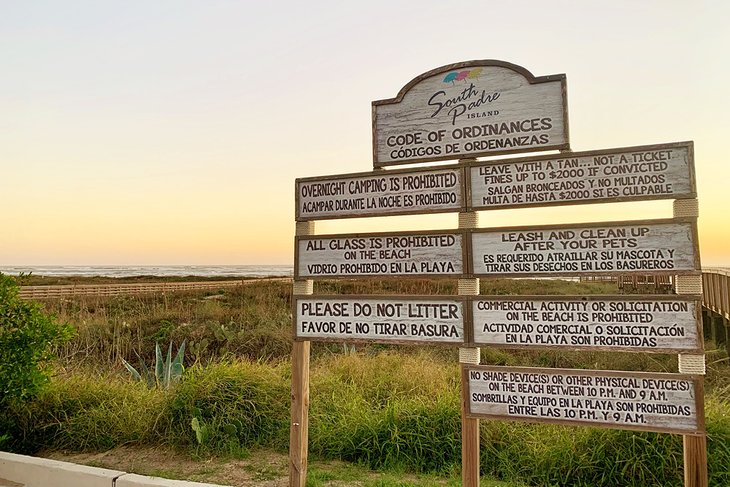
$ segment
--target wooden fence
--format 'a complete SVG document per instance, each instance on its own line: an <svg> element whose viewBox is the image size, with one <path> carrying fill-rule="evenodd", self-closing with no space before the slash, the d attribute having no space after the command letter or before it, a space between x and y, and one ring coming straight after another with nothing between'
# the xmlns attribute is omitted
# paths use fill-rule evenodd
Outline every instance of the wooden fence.
<svg viewBox="0 0 730 487"><path fill-rule="evenodd" d="M707 309L719 315L726 320L730 320L730 270L726 269L703 269L702 277L703 281L703 306Z"/></svg>
<svg viewBox="0 0 730 487"><path fill-rule="evenodd" d="M586 276L580 277L580 282L605 282L616 283L619 290L623 292L632 293L636 292L643 293L667 293L671 291L673 287L673 276L665 275L621 275L617 276Z"/></svg>
<svg viewBox="0 0 730 487"><path fill-rule="evenodd" d="M185 282L164 282L97 284L57 285L22 286L19 294L22 299L52 299L87 295L104 296L125 295L147 293L167 293L172 292L222 289L244 285L249 285L263 280L270 281L281 281L290 282L291 278L267 278L265 279L246 279L219 281Z"/></svg>
<svg viewBox="0 0 730 487"><path fill-rule="evenodd" d="M702 275L703 287L703 299L702 297L704 333L705 338L714 341L718 348L724 347L730 355L730 269L703 269Z"/></svg>

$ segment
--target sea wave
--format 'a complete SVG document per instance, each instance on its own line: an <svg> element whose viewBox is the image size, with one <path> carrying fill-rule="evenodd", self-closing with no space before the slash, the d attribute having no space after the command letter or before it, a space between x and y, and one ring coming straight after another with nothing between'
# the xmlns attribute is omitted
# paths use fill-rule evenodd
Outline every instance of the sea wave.
<svg viewBox="0 0 730 487"><path fill-rule="evenodd" d="M174 265L168 266L162 265L138 266L49 266L0 266L0 272L10 275L28 274L59 277L72 276L130 277L137 276L190 276L213 277L258 277L293 276L293 267L289 265Z"/></svg>

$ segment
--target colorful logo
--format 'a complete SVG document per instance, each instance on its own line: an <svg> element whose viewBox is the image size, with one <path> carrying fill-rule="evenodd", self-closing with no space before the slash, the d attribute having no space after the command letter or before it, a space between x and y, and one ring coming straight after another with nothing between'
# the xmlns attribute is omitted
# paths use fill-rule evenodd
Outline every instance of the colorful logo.
<svg viewBox="0 0 730 487"><path fill-rule="evenodd" d="M451 82L453 86L456 81L465 81L468 79L478 79L482 72L483 68L476 68L471 70L455 71L451 72L447 74L443 81L445 83Z"/></svg>

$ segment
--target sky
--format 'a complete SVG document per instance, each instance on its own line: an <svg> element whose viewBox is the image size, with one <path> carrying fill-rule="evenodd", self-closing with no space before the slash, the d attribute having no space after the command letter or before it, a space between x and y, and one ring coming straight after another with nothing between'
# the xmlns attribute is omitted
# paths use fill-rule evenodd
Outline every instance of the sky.
<svg viewBox="0 0 730 487"><path fill-rule="evenodd" d="M579 151L693 140L700 207L699 230L702 264L730 266L730 165L728 145L730 98L727 93L730 2L724 1L448 1L196 1L0 0L0 265L290 264L293 260L294 178L372 170L371 101L394 97L411 78L437 67L467 60L498 59L522 66L536 76L565 73L567 80L571 149ZM479 214L482 227L625 220L672 217L671 201L489 211ZM397 217L317 222L317 233L414 229L456 228L457 216Z"/></svg>

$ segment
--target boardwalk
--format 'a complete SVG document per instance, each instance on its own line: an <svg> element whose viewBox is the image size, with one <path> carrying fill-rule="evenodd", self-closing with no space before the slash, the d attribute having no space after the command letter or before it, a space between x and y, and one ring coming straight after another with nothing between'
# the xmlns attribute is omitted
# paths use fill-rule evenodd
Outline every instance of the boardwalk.
<svg viewBox="0 0 730 487"><path fill-rule="evenodd" d="M103 296L108 296L150 293L166 293L171 292L221 289L244 285L248 285L259 282L271 282L275 281L290 282L291 278L281 277L283 278L246 279L219 281L185 282L160 282L138 283L91 284L65 285L21 286L20 297L26 299L50 299L88 295Z"/></svg>
<svg viewBox="0 0 730 487"><path fill-rule="evenodd" d="M705 337L711 339L720 347L724 345L730 355L730 268L718 268L716 269L703 269L702 277L703 283L703 320L705 331Z"/></svg>
<svg viewBox="0 0 730 487"><path fill-rule="evenodd" d="M730 277L730 269L724 268L716 269L704 269L702 274L703 278L703 306L721 316L726 320L730 319L730 289L729 285Z"/></svg>

